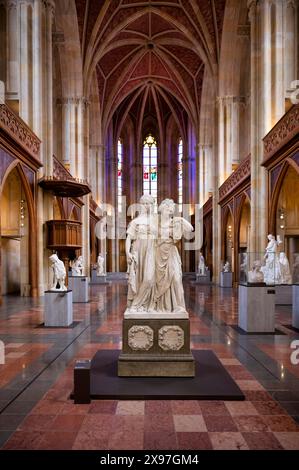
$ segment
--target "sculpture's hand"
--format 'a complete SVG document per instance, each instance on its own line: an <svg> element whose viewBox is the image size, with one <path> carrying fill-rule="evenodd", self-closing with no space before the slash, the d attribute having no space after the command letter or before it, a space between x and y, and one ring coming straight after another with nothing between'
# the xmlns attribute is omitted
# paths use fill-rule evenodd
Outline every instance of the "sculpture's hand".
<svg viewBox="0 0 299 470"><path fill-rule="evenodd" d="M129 252L128 254L127 252L127 262L129 266L132 262L133 260L133 255Z"/></svg>

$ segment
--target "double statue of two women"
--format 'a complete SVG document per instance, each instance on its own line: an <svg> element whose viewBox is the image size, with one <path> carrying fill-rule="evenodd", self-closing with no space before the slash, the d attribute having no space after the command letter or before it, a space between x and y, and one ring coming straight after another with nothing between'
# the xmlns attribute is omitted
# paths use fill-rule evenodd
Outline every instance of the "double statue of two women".
<svg viewBox="0 0 299 470"><path fill-rule="evenodd" d="M151 195L143 195L140 200L140 214L130 223L127 231L126 248L128 267L128 304L127 313L143 313L147 312L158 313L186 313L182 276L181 260L176 244L184 235L193 231L192 225L184 218L174 216L175 204L172 199L165 199L158 208L158 214L154 214L155 200Z"/></svg>

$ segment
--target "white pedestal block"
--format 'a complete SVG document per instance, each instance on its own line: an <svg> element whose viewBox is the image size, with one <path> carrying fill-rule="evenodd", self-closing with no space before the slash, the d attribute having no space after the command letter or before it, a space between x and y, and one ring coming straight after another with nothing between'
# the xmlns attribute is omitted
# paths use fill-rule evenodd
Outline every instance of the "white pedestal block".
<svg viewBox="0 0 299 470"><path fill-rule="evenodd" d="M292 305L292 285L279 285L275 286L275 304L278 305Z"/></svg>
<svg viewBox="0 0 299 470"><path fill-rule="evenodd" d="M96 284L107 284L106 275L100 276L97 275L97 271L98 270L94 269L92 271L91 283Z"/></svg>
<svg viewBox="0 0 299 470"><path fill-rule="evenodd" d="M44 323L46 327L63 327L70 326L73 322L73 316L72 293L71 289L66 291L45 291L45 304Z"/></svg>
<svg viewBox="0 0 299 470"><path fill-rule="evenodd" d="M293 305L292 310L292 326L295 328L299 329L299 284L296 284L292 286L292 301Z"/></svg>
<svg viewBox="0 0 299 470"><path fill-rule="evenodd" d="M199 284L210 284L210 272L211 271L207 270L205 275L196 274L196 280L195 282Z"/></svg>
<svg viewBox="0 0 299 470"><path fill-rule="evenodd" d="M89 301L88 289L89 287L88 282L88 278L85 276L69 276L69 280L68 281L69 287L73 292L73 303L85 303Z"/></svg>
<svg viewBox="0 0 299 470"><path fill-rule="evenodd" d="M262 285L261 286L239 285L239 319L238 326L247 332L264 333L275 333L275 292L274 288L267 287Z"/></svg>
<svg viewBox="0 0 299 470"><path fill-rule="evenodd" d="M232 287L232 272L221 272L220 275L220 287Z"/></svg>

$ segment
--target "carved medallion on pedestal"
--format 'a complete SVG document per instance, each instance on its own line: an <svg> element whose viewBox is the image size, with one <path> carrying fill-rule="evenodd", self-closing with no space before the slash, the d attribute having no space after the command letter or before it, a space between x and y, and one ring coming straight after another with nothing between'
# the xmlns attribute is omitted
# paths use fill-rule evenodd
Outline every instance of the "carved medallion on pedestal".
<svg viewBox="0 0 299 470"><path fill-rule="evenodd" d="M148 351L153 345L153 338L154 336L152 328L148 326L139 325L135 325L129 329L128 334L128 344L131 349L135 351Z"/></svg>
<svg viewBox="0 0 299 470"><path fill-rule="evenodd" d="M184 332L179 326L173 325L175 326L169 325L171 326L163 326L159 331L159 346L165 351L177 351L181 349L184 344Z"/></svg>

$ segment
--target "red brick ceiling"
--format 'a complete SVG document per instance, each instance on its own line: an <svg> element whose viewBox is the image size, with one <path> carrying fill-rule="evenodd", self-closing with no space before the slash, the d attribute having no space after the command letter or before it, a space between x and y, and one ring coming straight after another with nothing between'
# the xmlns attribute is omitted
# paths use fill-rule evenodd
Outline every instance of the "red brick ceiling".
<svg viewBox="0 0 299 470"><path fill-rule="evenodd" d="M168 113L174 113L179 126L184 126L183 110L194 124L198 122L199 116L201 92L204 67L213 68L218 61L219 49L225 5L225 0L175 0L168 1L106 0L76 0L79 29L82 47L85 74L91 73L95 68L97 74L102 115L104 123L108 124L116 112L120 115L129 112L137 118L143 118L148 111L150 104L157 119L164 119Z"/></svg>

